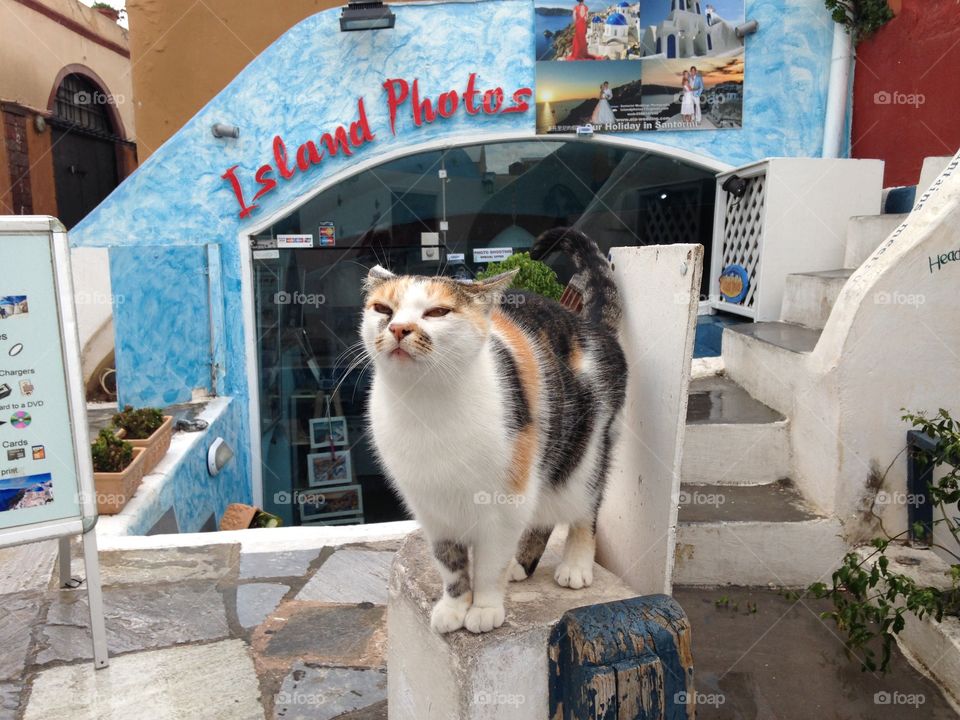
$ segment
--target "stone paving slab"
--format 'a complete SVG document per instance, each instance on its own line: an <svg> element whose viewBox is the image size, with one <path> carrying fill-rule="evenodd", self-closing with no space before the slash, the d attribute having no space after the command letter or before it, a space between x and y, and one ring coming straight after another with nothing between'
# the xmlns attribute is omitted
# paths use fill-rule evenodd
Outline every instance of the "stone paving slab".
<svg viewBox="0 0 960 720"><path fill-rule="evenodd" d="M0 549L0 595L46 589L51 578L58 550L58 540L50 540Z"/></svg>
<svg viewBox="0 0 960 720"><path fill-rule="evenodd" d="M273 717L279 720L329 720L386 701L386 672L382 669L329 668L308 666L301 662L296 662L291 671L284 679L275 701Z"/></svg>
<svg viewBox="0 0 960 720"><path fill-rule="evenodd" d="M104 610L108 647L111 654L166 647L171 645L220 639L230 635L221 594L207 581L137 587L108 587L104 589ZM48 611L47 623L43 630L36 662L41 665L56 661L69 662L92 657L86 589L56 593Z"/></svg>
<svg viewBox="0 0 960 720"><path fill-rule="evenodd" d="M240 557L240 579L257 579L281 577L301 577L306 574L311 563L320 555L321 548L305 550L296 550L281 552L241 552Z"/></svg>
<svg viewBox="0 0 960 720"><path fill-rule="evenodd" d="M19 679L22 675L31 649L32 635L37 627L43 624L43 596L37 592L18 595L9 595L0 597L0 653L0 681Z"/></svg>
<svg viewBox="0 0 960 720"><path fill-rule="evenodd" d="M311 603L292 601L283 604L254 634L252 640L255 651L266 661L281 659L295 659L318 665L348 665L356 667L381 667L385 665L384 653L386 641L385 608L368 603L352 606Z"/></svg>
<svg viewBox="0 0 960 720"><path fill-rule="evenodd" d="M6 683L0 683L0 720L15 720L19 706L19 699L22 688L20 684Z"/></svg>
<svg viewBox="0 0 960 720"><path fill-rule="evenodd" d="M112 658L109 668L95 671L90 663L52 668L37 674L23 720L49 720L53 718L69 718L73 720L190 720L263 720L264 713L259 701L259 686L253 663L242 640L228 640L211 644L170 648Z"/></svg>
<svg viewBox="0 0 960 720"><path fill-rule="evenodd" d="M338 603L349 603L372 602L379 605L387 605L389 572L394 553L387 551L340 549L327 559L303 588L297 596L298 600Z"/></svg>
<svg viewBox="0 0 960 720"><path fill-rule="evenodd" d="M128 551L108 551L100 553L101 582L102 586L117 585L137 585L165 583L177 583L194 580L216 581L235 572L239 555L239 545L222 544L187 548ZM73 557L73 571L75 575L83 576L82 558Z"/></svg>
<svg viewBox="0 0 960 720"><path fill-rule="evenodd" d="M276 608L290 588L286 585L273 583L249 583L237 587L237 598L236 603L238 620L243 627L247 629L260 625Z"/></svg>

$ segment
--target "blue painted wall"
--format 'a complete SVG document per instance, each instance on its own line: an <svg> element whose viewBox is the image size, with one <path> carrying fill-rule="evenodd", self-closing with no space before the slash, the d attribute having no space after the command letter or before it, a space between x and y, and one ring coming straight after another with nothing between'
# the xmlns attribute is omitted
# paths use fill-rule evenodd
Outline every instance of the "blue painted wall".
<svg viewBox="0 0 960 720"><path fill-rule="evenodd" d="M211 513L215 515L218 526L226 506L232 503L252 503L252 495L249 476L250 458L245 403L234 400L200 437L174 470L170 472L157 497L138 513L136 521L130 528L130 534L145 535L169 508L174 507L180 532L198 532ZM236 452L235 458L215 477L210 477L207 468L207 453L210 445L220 435Z"/></svg>
<svg viewBox="0 0 960 720"><path fill-rule="evenodd" d="M491 0L472 3L396 6L397 26L392 32L340 33L337 9L320 13L296 25L265 51L70 233L74 246L112 246L113 292L127 301L116 309L115 324L118 341L118 381L124 400L160 405L188 398L190 389L209 383L209 311L196 288L186 291L195 306L183 308L179 292L198 258L182 248L163 253L144 246L198 246L219 242L224 326L214 329L214 343L224 348L226 362L221 393L235 396L245 426L248 397L246 362L242 323L239 233L306 194L331 174L412 144L470 133L475 138L507 132L534 133L535 113L468 118L461 109L453 118L416 129L407 113L399 117L397 137L391 134L381 83L388 77L419 79L422 93L431 97L451 89L463 90L471 71L479 74L478 88L501 86L507 91L534 86L534 5L526 0ZM820 0L747 0L746 17L760 20L761 31L747 40L744 130L644 133L637 138L739 164L770 156L817 156L821 147L833 26ZM241 222L232 191L220 175L235 164L249 191L256 168L272 160L271 139L279 133L291 149L355 118L357 98L363 96L376 140L350 157L329 158L265 196L252 216ZM240 139L214 139L209 128L215 121L240 125Z"/></svg>
<svg viewBox="0 0 960 720"><path fill-rule="evenodd" d="M205 246L168 247L119 246L110 249L111 286L118 289L114 310L115 327L124 329L116 337L116 365L119 378L123 379L118 388L120 405L154 405L165 406L190 400L194 389L210 391L211 326L208 317L207 253Z"/></svg>

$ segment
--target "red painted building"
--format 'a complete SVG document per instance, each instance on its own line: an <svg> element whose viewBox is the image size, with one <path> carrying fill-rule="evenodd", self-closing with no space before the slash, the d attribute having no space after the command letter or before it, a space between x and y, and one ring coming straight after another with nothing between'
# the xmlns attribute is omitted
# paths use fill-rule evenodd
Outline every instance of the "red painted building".
<svg viewBox="0 0 960 720"><path fill-rule="evenodd" d="M854 105L852 135L852 156L860 158L879 158L885 160L885 186L917 184L924 157L952 155L960 148L960 2L956 0L903 0L889 3L898 15L873 36L858 45L854 85Z"/></svg>

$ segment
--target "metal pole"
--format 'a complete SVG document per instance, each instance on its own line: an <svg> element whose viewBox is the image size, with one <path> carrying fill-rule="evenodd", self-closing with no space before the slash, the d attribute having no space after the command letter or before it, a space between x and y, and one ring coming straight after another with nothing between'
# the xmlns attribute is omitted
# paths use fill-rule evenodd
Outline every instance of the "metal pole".
<svg viewBox="0 0 960 720"><path fill-rule="evenodd" d="M83 546L91 630L93 643L95 669L102 669L109 665L103 609L103 602L95 526L83 534Z"/></svg>
<svg viewBox="0 0 960 720"><path fill-rule="evenodd" d="M59 584L61 588L66 587L70 584L72 579L71 572L71 555L70 542L71 538L68 536L59 537Z"/></svg>

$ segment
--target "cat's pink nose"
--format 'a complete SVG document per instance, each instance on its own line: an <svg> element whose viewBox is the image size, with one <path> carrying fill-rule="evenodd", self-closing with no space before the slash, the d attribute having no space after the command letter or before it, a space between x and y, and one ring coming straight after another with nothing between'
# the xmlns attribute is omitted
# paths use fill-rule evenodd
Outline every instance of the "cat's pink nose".
<svg viewBox="0 0 960 720"><path fill-rule="evenodd" d="M415 326L412 324L406 324L392 323L387 327L394 336L399 344L402 340L402 339L413 332Z"/></svg>

